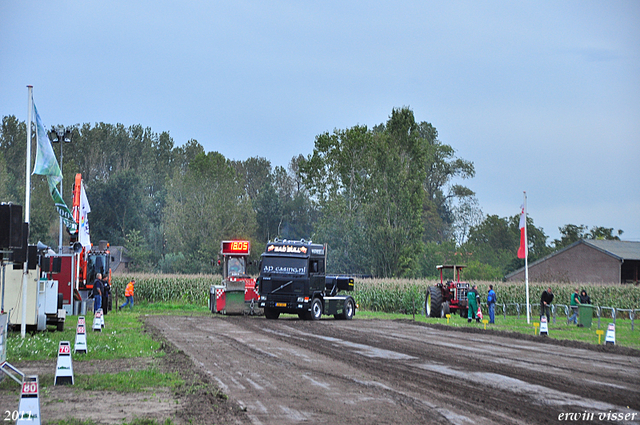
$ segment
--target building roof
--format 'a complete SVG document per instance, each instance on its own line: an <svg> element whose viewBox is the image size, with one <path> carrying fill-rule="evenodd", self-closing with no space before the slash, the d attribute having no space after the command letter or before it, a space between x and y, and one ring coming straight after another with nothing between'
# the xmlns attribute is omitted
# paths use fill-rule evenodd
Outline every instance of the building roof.
<svg viewBox="0 0 640 425"><path fill-rule="evenodd" d="M582 242L615 257L622 260L640 260L640 242L609 240L587 240L583 239Z"/></svg>
<svg viewBox="0 0 640 425"><path fill-rule="evenodd" d="M544 262L550 258L570 249L580 244L585 244L619 260L640 260L640 242L609 240L580 239L572 244L535 261L535 262L529 264L529 268L537 264ZM524 267L523 267L505 275L505 279L508 279L524 271Z"/></svg>

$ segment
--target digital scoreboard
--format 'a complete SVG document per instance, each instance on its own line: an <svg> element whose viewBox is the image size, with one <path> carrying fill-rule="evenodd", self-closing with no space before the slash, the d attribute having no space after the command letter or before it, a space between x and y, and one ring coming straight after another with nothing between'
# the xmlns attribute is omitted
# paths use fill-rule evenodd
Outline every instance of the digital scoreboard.
<svg viewBox="0 0 640 425"><path fill-rule="evenodd" d="M222 241L221 246L221 253L224 255L250 255L250 241L244 240L235 240L233 241Z"/></svg>

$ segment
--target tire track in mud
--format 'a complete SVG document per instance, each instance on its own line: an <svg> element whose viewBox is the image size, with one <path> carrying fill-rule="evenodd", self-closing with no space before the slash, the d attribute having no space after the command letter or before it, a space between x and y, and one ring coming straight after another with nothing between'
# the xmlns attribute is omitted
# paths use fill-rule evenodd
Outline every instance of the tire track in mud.
<svg viewBox="0 0 640 425"><path fill-rule="evenodd" d="M411 322L366 320L338 321L331 319L314 322L286 318L267 320L261 317L210 316L196 319L164 317L172 322L163 334L187 353L202 370L213 377L227 394L247 408L247 414L254 423L337 422L348 418L351 422L400 423L495 423L499 424L556 422L560 413L609 410L631 412L639 410L640 390L634 377L640 376L640 358L547 344L495 335L436 329Z"/></svg>

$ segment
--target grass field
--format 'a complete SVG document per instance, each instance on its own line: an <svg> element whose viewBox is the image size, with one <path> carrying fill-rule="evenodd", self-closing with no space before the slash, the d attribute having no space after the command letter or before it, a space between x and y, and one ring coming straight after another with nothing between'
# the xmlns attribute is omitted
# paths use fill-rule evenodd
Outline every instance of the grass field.
<svg viewBox="0 0 640 425"><path fill-rule="evenodd" d="M595 345L599 342L597 331L597 318L593 319L592 328L578 327L574 325L567 325L565 316L557 317L556 324L549 323L549 338L579 341ZM501 315L496 314L495 324L486 324L486 329L535 335L537 330L533 323L540 322L537 316L531 317L529 325L525 315L519 317L506 315L506 319ZM634 324L634 331L631 330L631 321L627 319L616 319L616 344L622 346L636 349L640 349L640 323L636 320ZM415 315L415 320L423 323L446 324L455 328L466 327L485 328L484 324L475 322L469 323L458 315L452 315L447 324L447 319L427 318L423 315ZM413 315L373 312L359 310L354 318L361 319L413 319ZM606 332L607 325L612 321L607 318L602 318L600 329ZM600 340L601 345L604 341L603 334ZM489 319L485 311L484 319Z"/></svg>

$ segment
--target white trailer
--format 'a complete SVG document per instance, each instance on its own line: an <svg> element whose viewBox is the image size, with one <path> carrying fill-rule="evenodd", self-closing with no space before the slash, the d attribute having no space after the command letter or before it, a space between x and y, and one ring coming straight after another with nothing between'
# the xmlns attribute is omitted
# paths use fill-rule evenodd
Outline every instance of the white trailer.
<svg viewBox="0 0 640 425"><path fill-rule="evenodd" d="M46 330L46 325L55 325L58 331L63 331L66 313L62 306L62 294L58 294L58 281L42 278L39 266L34 270L28 270L27 291L26 325L39 331ZM14 269L12 265L4 265L3 270L4 276L0 283L4 282L4 309L8 314L8 326L22 325L23 287L23 269Z"/></svg>

